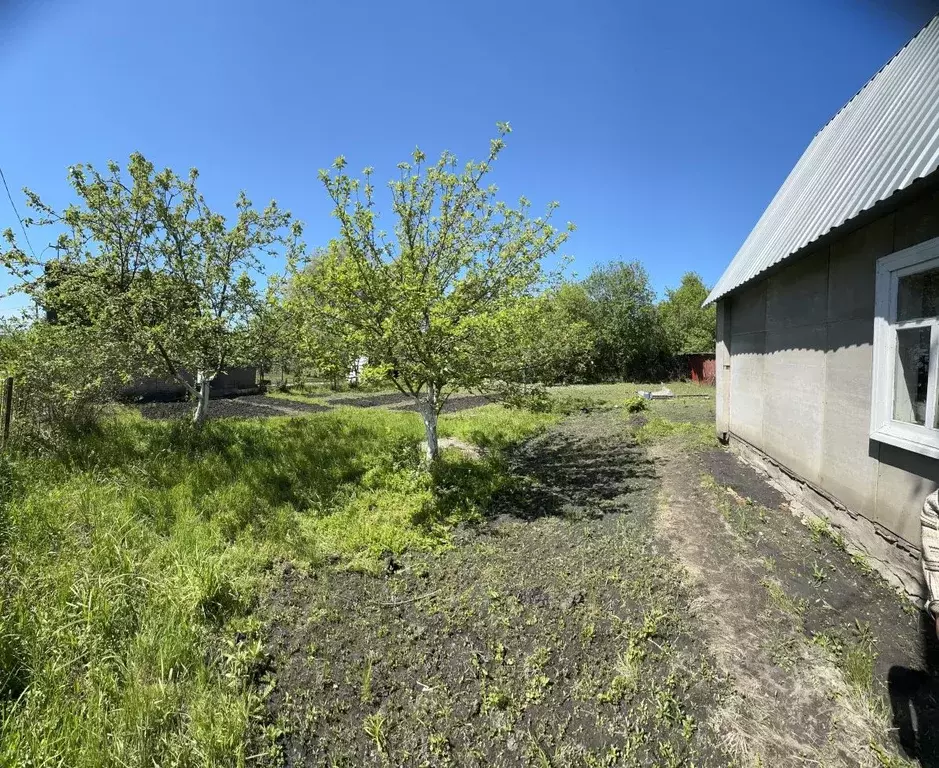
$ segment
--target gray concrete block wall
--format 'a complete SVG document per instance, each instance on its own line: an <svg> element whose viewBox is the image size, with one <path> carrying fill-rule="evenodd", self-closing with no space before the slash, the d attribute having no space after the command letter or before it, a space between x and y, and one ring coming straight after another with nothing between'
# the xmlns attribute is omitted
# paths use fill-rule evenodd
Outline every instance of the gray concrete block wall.
<svg viewBox="0 0 939 768"><path fill-rule="evenodd" d="M731 335L730 340L731 357L730 372L730 392L728 414L729 431L734 432L755 445L761 445L763 441L763 412L764 394L763 377L765 358L765 331L754 333Z"/></svg>
<svg viewBox="0 0 939 768"><path fill-rule="evenodd" d="M763 439L765 443L774 447L774 456L805 478L817 483L820 476L826 388L826 362L825 357L826 327L822 324L815 326L800 326L781 331L767 331L764 371ZM733 418L733 399L731 413Z"/></svg>
<svg viewBox="0 0 939 768"><path fill-rule="evenodd" d="M725 345L731 369L718 372L718 396L723 398L727 430L849 509L916 547L920 546L918 513L923 500L939 482L939 461L869 440L875 269L877 258L939 235L939 195L938 191L925 196L776 271L725 299L720 310L725 313L720 342Z"/></svg>
<svg viewBox="0 0 939 768"><path fill-rule="evenodd" d="M920 543L919 517L925 497L936 489L939 476L939 461L886 444L878 444L877 463L875 521L902 538L918 547Z"/></svg>
<svg viewBox="0 0 939 768"><path fill-rule="evenodd" d="M728 303L722 301L716 308L715 381L716 398L715 403L715 426L718 439L723 441L727 439L730 431L730 394L731 390L730 381L731 370L730 345L730 308Z"/></svg>
<svg viewBox="0 0 939 768"><path fill-rule="evenodd" d="M825 415L822 432L820 472L816 482L852 510L871 518L875 517L875 495L878 460L870 455L869 442L873 318L833 322L828 325L828 343L831 349L826 354ZM859 338L866 338L866 343L856 343Z"/></svg>

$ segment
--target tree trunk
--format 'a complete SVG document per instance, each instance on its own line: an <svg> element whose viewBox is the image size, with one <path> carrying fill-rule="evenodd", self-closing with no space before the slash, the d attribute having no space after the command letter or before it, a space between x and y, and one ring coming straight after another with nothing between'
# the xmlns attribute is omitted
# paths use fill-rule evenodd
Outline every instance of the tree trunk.
<svg viewBox="0 0 939 768"><path fill-rule="evenodd" d="M426 398L418 398L418 406L425 428L425 456L428 463L433 463L439 456L439 447L437 431L437 422L438 418L437 407L437 392L432 384L429 388Z"/></svg>
<svg viewBox="0 0 939 768"><path fill-rule="evenodd" d="M197 393L197 402L195 411L193 417L193 424L196 426L201 426L207 418L212 377L208 377L201 371L197 373L196 383Z"/></svg>

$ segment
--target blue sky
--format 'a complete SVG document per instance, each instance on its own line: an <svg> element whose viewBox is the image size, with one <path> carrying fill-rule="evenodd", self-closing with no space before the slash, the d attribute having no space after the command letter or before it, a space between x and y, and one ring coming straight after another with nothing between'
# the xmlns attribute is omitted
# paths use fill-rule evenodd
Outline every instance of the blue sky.
<svg viewBox="0 0 939 768"><path fill-rule="evenodd" d="M431 156L446 148L462 159L483 155L497 120L510 120L515 131L493 177L508 200L525 193L538 206L557 198L561 217L579 226L567 245L576 274L616 257L642 260L660 293L692 268L713 284L816 131L845 103L930 16L927 2L828 0L689 2L530 2L478 0L471 2L185 2L137 3L100 0L48 3L0 1L0 90L4 106L0 129L0 164L23 214L22 186L30 186L56 206L70 201L65 168L76 162L124 161L136 149L161 166L200 168L202 187L211 204L227 211L241 188L259 205L274 197L306 222L308 243L323 244L336 232L329 203L315 173L343 153L354 170L372 164L378 179L391 177L416 144ZM16 223L5 193L0 198L0 230ZM37 250L49 239L36 232L30 237Z"/></svg>

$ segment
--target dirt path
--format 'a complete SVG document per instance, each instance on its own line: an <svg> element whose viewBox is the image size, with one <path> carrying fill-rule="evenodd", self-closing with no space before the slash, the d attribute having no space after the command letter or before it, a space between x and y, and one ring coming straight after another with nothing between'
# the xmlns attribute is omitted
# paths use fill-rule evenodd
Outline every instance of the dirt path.
<svg viewBox="0 0 939 768"><path fill-rule="evenodd" d="M899 597L825 527L808 527L790 513L783 498L750 468L737 461L729 451L688 452L667 444L652 451L663 480L657 527L689 572L688 585L696 595L693 609L719 667L730 682L731 692L722 702L714 721L733 755L744 765L906 766L895 749L898 735L907 745L906 755L920 757L924 766L937 766L936 680L927 674L935 643L931 627L925 633L920 614Z"/></svg>
<svg viewBox="0 0 939 768"><path fill-rule="evenodd" d="M824 533L801 526L766 485L725 451L694 450L679 438L642 450L622 416L610 412L575 416L522 446L510 458L520 482L497 499L484 526L456 531L454 547L442 553L389 560L384 577L322 570L308 574L289 569L262 611L273 659L268 734L286 766L634 766L904 766L891 737L890 697L908 725L917 725L924 766L933 765L928 733L939 731L931 683L923 683L923 644L917 616Z"/></svg>

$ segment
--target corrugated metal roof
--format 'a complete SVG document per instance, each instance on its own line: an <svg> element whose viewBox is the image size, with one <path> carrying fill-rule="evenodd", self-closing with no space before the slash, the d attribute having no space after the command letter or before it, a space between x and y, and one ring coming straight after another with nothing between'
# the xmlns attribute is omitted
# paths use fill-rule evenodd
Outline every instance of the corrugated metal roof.
<svg viewBox="0 0 939 768"><path fill-rule="evenodd" d="M938 14L818 132L711 292L706 303L712 302L798 251L840 225L939 167L939 18Z"/></svg>

